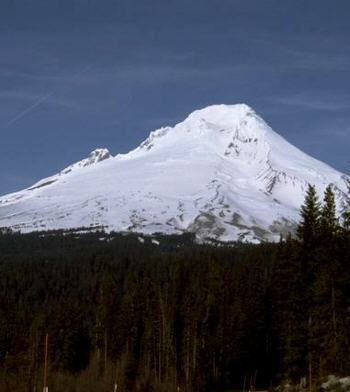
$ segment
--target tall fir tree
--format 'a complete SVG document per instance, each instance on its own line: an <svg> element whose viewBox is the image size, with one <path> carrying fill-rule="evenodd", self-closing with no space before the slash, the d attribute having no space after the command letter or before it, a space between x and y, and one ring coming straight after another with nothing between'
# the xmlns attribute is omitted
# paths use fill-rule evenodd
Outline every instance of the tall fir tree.
<svg viewBox="0 0 350 392"><path fill-rule="evenodd" d="M347 184L348 192L348 202L345 211L344 211L342 216L343 220L343 226L346 231L350 231L350 179L347 179L346 184Z"/></svg>
<svg viewBox="0 0 350 392"><path fill-rule="evenodd" d="M301 208L301 220L297 230L297 234L300 241L300 246L298 258L300 267L300 273L297 281L298 293L302 293L300 299L303 304L303 310L300 314L300 308L297 314L302 338L298 341L306 348L305 358L307 358L308 365L304 367L305 374L308 374L307 380L310 388L312 384L314 363L313 350L314 352L313 331L313 326L314 322L312 317L314 302L313 288L317 274L319 259L318 245L320 237L321 209L317 193L315 187L309 183L305 199L304 204Z"/></svg>
<svg viewBox="0 0 350 392"><path fill-rule="evenodd" d="M335 195L330 184L326 189L324 195L324 203L321 210L320 227L320 232L321 236L325 241L329 240L337 233L338 229L338 220L336 214L336 208Z"/></svg>
<svg viewBox="0 0 350 392"><path fill-rule="evenodd" d="M320 216L321 214L319 201L315 186L309 184L306 195L305 199L304 204L301 208L301 221L298 227L297 231L297 235L304 245L308 244L313 245L317 237L319 232Z"/></svg>

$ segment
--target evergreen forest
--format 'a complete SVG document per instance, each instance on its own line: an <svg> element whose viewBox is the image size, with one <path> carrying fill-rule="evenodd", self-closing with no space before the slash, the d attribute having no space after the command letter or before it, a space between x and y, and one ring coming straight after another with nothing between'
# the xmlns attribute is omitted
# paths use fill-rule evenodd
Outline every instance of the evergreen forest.
<svg viewBox="0 0 350 392"><path fill-rule="evenodd" d="M273 389L284 382L303 386L311 391L319 389L320 382L331 374L342 376L350 376L350 212L338 216L332 186L327 187L324 195L318 195L313 187L309 186L301 212L297 231L276 243L249 244L245 243L199 243L191 233L171 236L156 234L151 237L130 234L95 232L63 231L22 234L6 230L0 232L0 392L42 392L45 382L50 392L157 392L248 391Z"/></svg>

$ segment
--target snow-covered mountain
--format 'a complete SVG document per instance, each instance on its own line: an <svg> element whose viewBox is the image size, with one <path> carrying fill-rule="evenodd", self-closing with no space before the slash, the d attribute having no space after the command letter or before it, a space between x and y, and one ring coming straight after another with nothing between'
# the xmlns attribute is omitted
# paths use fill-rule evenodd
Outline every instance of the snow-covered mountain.
<svg viewBox="0 0 350 392"><path fill-rule="evenodd" d="M278 239L280 233L292 230L299 218L299 211L308 183L314 184L321 195L328 184L333 184L339 208L343 208L346 197L345 175L300 151L276 133L247 104L234 105L215 105L194 112L174 127L166 127L155 131L137 148L126 154L119 154L114 157L105 149L95 150L85 159L68 167L56 175L42 180L27 189L0 198L0 227L8 227L25 232L37 230L102 226L107 230L123 231L177 233L188 231L194 232L201 238L209 237L224 240L244 239L250 241Z"/></svg>

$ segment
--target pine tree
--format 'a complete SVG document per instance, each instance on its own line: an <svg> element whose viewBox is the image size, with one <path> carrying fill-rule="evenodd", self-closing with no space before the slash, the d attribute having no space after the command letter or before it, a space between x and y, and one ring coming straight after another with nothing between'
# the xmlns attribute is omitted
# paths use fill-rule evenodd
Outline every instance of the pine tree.
<svg viewBox="0 0 350 392"><path fill-rule="evenodd" d="M310 333L310 339L312 350L312 357L314 361L314 367L318 368L319 376L324 376L326 371L331 372L335 372L339 367L339 349L341 345L339 338L339 326L341 303L341 291L339 281L341 276L338 243L337 239L339 234L339 224L336 215L336 209L335 196L330 184L326 189L324 195L324 203L321 211L320 234L319 241L315 248L315 253L317 257L315 268L315 279L313 283L312 297L313 305L311 311L312 327Z"/></svg>
<svg viewBox="0 0 350 392"><path fill-rule="evenodd" d="M311 372L314 364L313 351L313 326L312 311L314 304L313 288L317 274L320 259L318 249L320 237L321 211L320 205L315 187L309 184L304 203L301 209L301 221L298 227L297 233L300 241L300 246L298 258L300 262L300 273L297 282L297 293L301 294L300 299L303 304L303 312L298 311L297 313L301 334L301 341L306 349L305 357L308 362L307 369L309 370L304 374L309 374L309 383L312 383Z"/></svg>
<svg viewBox="0 0 350 392"><path fill-rule="evenodd" d="M326 189L324 195L324 204L321 211L320 228L321 236L323 241L329 241L336 233L338 229L338 220L336 216L336 206L335 197L331 184Z"/></svg>
<svg viewBox="0 0 350 392"><path fill-rule="evenodd" d="M301 221L298 227L297 232L298 237L304 245L308 244L313 245L318 235L319 230L320 216L320 205L315 187L315 186L309 184L305 199L304 205L301 208Z"/></svg>
<svg viewBox="0 0 350 392"><path fill-rule="evenodd" d="M350 231L350 179L347 179L346 183L348 188L348 197L349 197L346 209L342 216L343 218L343 226L346 231Z"/></svg>

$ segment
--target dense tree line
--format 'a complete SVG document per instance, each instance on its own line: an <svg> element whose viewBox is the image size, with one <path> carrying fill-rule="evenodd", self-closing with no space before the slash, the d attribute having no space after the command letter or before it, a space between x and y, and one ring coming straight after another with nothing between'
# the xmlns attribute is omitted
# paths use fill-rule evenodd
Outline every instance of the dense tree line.
<svg viewBox="0 0 350 392"><path fill-rule="evenodd" d="M65 392L114 391L117 384L117 391L194 391L266 388L274 386L287 379L297 383L303 379L315 389L318 380L329 374L350 375L350 369L350 216L337 217L332 187L327 188L323 203L319 202L315 189L309 186L296 238L281 239L279 244L250 245L240 243L225 245L198 245L190 235L151 238L120 234L61 232L28 234L0 233L0 391L40 391L43 387L44 341L48 333L48 379L49 391Z"/></svg>

